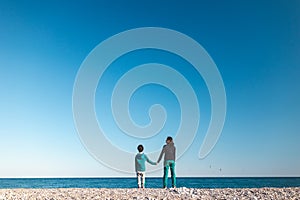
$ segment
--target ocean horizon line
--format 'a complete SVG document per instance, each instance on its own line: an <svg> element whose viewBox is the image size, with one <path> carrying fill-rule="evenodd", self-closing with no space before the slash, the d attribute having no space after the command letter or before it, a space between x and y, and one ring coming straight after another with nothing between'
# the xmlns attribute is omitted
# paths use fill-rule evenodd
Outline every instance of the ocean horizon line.
<svg viewBox="0 0 300 200"><path fill-rule="evenodd" d="M0 177L0 179L107 179L113 179L132 178L136 178L136 176L132 175L134 176L64 176L66 177L62 176L42 176L38 177L32 176L28 176L21 177L23 176L17 177ZM177 176L177 178L182 178L186 179L191 178L197 178L195 179L202 178L246 178L300 178L300 176L296 175L298 176ZM162 178L162 176L148 176L145 178Z"/></svg>
<svg viewBox="0 0 300 200"><path fill-rule="evenodd" d="M137 182L136 177L74 177L69 177L51 178L0 178L0 188L137 188ZM273 187L300 187L300 177L177 177L177 183L176 185L179 189L180 187L193 188L250 188ZM146 187L151 188L162 188L162 177L146 177ZM168 183L168 187L171 187L171 182L169 179Z"/></svg>

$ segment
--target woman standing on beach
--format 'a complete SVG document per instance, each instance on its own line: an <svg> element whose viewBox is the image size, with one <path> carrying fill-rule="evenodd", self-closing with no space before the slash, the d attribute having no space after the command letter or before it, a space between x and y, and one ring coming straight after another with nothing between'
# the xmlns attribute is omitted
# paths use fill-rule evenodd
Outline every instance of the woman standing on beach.
<svg viewBox="0 0 300 200"><path fill-rule="evenodd" d="M175 188L176 188L176 180L175 167L176 149L173 142L173 138L169 136L166 140L166 145L164 145L160 155L157 162L158 164L161 160L164 153L164 169L163 184L163 188L167 188L168 176L168 172L170 167L172 182L172 187Z"/></svg>

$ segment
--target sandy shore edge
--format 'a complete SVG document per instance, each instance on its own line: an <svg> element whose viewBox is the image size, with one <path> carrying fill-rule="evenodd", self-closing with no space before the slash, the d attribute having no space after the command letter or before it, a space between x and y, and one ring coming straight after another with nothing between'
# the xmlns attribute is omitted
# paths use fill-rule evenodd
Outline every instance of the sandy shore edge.
<svg viewBox="0 0 300 200"><path fill-rule="evenodd" d="M157 199L165 199L163 200L172 199L246 199L300 199L300 187L278 188L243 188L207 189L186 188L182 187L175 190L171 189L153 189L149 188L143 189L117 189L95 188L66 188L44 189L0 189L0 200L15 199L40 199L49 200L72 199L144 199L152 200Z"/></svg>

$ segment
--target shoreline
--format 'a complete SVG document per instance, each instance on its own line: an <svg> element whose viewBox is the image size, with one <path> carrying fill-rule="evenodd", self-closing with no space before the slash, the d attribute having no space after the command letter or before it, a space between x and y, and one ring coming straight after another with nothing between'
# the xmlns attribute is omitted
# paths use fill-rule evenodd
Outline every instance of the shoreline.
<svg viewBox="0 0 300 200"><path fill-rule="evenodd" d="M162 199L166 200L171 199L177 200L182 199L300 199L300 187L274 188L275 187L255 188L222 188L218 189L214 188L210 189L190 188L181 187L176 189L160 189L148 188L144 189L130 188L116 188L112 189L108 188L58 188L36 189L21 188L13 189L0 189L0 200L17 199L47 199L51 200L70 199L136 199L147 199L149 200Z"/></svg>

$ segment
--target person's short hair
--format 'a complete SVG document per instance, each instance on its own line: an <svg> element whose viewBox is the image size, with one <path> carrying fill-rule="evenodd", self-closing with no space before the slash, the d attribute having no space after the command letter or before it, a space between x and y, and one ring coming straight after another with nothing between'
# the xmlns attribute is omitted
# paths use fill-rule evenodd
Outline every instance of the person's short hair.
<svg viewBox="0 0 300 200"><path fill-rule="evenodd" d="M170 136L168 136L166 140L171 141L173 141L173 138Z"/></svg>
<svg viewBox="0 0 300 200"><path fill-rule="evenodd" d="M142 152L144 149L143 145L138 145L137 149L138 149L139 152Z"/></svg>

